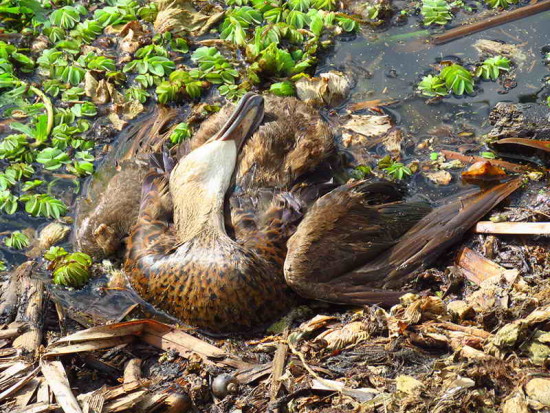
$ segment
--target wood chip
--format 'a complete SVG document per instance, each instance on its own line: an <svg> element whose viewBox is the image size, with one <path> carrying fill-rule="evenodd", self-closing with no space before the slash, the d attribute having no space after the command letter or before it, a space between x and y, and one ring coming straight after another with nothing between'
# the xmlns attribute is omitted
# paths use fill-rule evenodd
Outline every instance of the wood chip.
<svg viewBox="0 0 550 413"><path fill-rule="evenodd" d="M40 361L42 373L47 381L54 395L57 402L61 407L65 413L82 413L82 410L76 398L73 394L64 368L60 361L49 361L44 359Z"/></svg>
<svg viewBox="0 0 550 413"><path fill-rule="evenodd" d="M511 272L518 272L515 270L508 270L505 268L492 261L487 259L476 252L466 247L464 247L459 253L457 260L457 263L466 279L479 285L484 281L491 278L511 274Z"/></svg>
<svg viewBox="0 0 550 413"><path fill-rule="evenodd" d="M479 221L474 228L474 233L503 234L512 234L520 235L518 234L529 235L546 235L550 234L550 222L504 222L494 223L490 221Z"/></svg>

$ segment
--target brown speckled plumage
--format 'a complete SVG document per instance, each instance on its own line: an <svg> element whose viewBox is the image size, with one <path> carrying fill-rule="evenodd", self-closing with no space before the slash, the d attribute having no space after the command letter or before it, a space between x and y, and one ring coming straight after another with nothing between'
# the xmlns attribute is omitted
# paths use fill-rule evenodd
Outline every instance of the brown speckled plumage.
<svg viewBox="0 0 550 413"><path fill-rule="evenodd" d="M318 114L305 104L295 99L270 98L266 99L266 117L259 129L246 142L238 161L239 171L246 169L246 173L237 172L235 193L231 196L230 223L234 238L227 235L224 226L223 205L218 205L219 200L209 198L209 192L199 185L193 185L183 178L187 173L176 168L170 176L152 171L146 179L138 221L129 240L125 269L138 293L152 304L189 324L214 332L248 331L259 328L281 315L290 308L295 296L285 283L282 269L286 252L286 241L292 233L294 223L284 218L285 202L277 193L290 188L296 178L302 174L311 171L333 151L332 135ZM199 148L221 129L231 111L226 109L202 125L195 137L191 147ZM174 210L158 207L173 197ZM185 185L185 191L179 192L181 185ZM182 219L171 218L172 213Z"/></svg>

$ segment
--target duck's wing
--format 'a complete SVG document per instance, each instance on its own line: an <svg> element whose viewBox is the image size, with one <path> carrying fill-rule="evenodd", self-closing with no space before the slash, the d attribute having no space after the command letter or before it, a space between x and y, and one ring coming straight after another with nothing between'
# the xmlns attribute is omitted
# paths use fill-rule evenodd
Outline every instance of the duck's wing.
<svg viewBox="0 0 550 413"><path fill-rule="evenodd" d="M429 211L427 205L420 203L393 203L375 206L362 203L357 192L346 187L334 191L317 201L288 242L288 252L285 262L285 277L290 286L303 296L341 304L370 304L377 303L388 304L395 303L404 292L396 291L418 270L434 261L440 253L459 240L465 232L495 206L521 185L521 181L516 179L487 190L450 200L447 204Z"/></svg>

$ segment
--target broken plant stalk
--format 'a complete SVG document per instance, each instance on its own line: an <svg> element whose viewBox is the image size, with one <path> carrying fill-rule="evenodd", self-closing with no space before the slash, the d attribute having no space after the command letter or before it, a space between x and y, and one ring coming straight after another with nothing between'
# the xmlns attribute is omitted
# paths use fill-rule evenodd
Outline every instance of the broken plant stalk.
<svg viewBox="0 0 550 413"><path fill-rule="evenodd" d="M448 30L447 32L432 38L432 42L437 45L443 44L474 33L516 20L534 15L547 10L550 10L550 0L543 0L536 3L525 6L508 12L504 12L492 17L490 17L481 21Z"/></svg>

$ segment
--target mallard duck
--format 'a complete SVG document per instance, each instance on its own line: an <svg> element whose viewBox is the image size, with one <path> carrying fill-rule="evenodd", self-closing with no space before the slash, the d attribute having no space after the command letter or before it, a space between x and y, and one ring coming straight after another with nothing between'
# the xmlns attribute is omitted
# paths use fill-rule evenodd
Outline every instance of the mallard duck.
<svg viewBox="0 0 550 413"><path fill-rule="evenodd" d="M312 121L296 122L298 101L291 100L294 109L263 125L243 148L243 142L261 122L264 113L262 96L247 94L221 128L217 122L209 123L198 135L195 149L180 159L173 170L159 165L149 172L144 182L138 219L129 239L125 268L133 286L144 299L188 324L217 333L250 331L261 327L286 311L295 301L295 292L305 297L344 304L390 303L404 293L398 289L416 270L429 263L498 202L520 185L517 181L499 185L485 192L454 199L442 207L432 209L427 203L405 203L393 184L386 182L359 182L342 186L319 198L296 228L296 215L285 213L294 208L293 191L276 193L273 188L287 189L299 175L315 169L333 146L324 137L322 150L303 142L309 135L300 135ZM237 191L266 186L271 189L272 200L260 215L242 218L232 211L234 235L230 237L224 217L226 198L233 187L232 181L241 148L240 164L236 174ZM256 162L253 154L262 154L270 139L290 130L297 132L273 146L286 145L285 156L276 157L277 162ZM298 167L288 155L299 145L319 153L320 159L297 154L307 164Z"/></svg>

